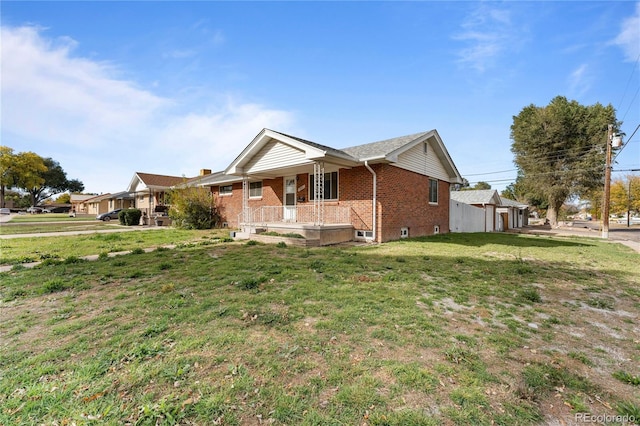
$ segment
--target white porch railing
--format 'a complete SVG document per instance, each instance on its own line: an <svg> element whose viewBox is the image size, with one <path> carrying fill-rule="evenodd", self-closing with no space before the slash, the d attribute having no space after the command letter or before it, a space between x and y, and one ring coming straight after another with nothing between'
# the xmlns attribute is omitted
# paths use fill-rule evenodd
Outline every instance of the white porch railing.
<svg viewBox="0 0 640 426"><path fill-rule="evenodd" d="M285 223L309 223L317 225L336 224L351 224L351 207L324 205L322 218L323 222L319 224L317 212L314 209L314 205L303 205L301 206L264 206L256 208L247 208L238 215L238 223L250 224Z"/></svg>

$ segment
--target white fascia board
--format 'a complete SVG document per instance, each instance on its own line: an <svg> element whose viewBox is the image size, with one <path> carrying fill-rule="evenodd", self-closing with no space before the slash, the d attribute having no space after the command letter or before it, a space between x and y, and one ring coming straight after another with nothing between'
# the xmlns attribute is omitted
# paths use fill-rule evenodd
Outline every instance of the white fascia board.
<svg viewBox="0 0 640 426"><path fill-rule="evenodd" d="M436 154L443 164L444 167L450 172L450 176L449 183L458 183L462 185L463 181L462 177L449 154L447 149L439 135L436 130L434 130L428 134L428 138L432 137L436 142Z"/></svg>
<svg viewBox="0 0 640 426"><path fill-rule="evenodd" d="M144 183L137 173L136 171L128 187L127 192L138 192L138 185L140 184L144 184ZM146 185L145 187L142 189L146 189Z"/></svg>
<svg viewBox="0 0 640 426"><path fill-rule="evenodd" d="M221 177L218 179L214 180L204 183L198 184L198 186L207 187L211 187L223 185L230 184L243 181L242 180L242 178L237 176L231 175L226 175L228 176Z"/></svg>
<svg viewBox="0 0 640 426"><path fill-rule="evenodd" d="M358 163L363 164L366 162L373 164L392 161L386 156L373 156L375 157L360 158L358 162Z"/></svg>

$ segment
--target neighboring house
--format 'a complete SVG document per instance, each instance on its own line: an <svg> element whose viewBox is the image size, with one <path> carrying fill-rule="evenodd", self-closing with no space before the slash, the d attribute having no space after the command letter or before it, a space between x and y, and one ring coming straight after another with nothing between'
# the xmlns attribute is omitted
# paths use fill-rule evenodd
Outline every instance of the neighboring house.
<svg viewBox="0 0 640 426"><path fill-rule="evenodd" d="M70 196L71 210L79 214L85 214L88 212L88 208L85 202L90 199L97 196L94 194L73 194L73 192Z"/></svg>
<svg viewBox="0 0 640 426"><path fill-rule="evenodd" d="M135 198L135 194L130 193L126 191L122 191L111 195L108 199L108 203L107 210L101 213L112 211L118 209L126 209L134 207Z"/></svg>
<svg viewBox="0 0 640 426"><path fill-rule="evenodd" d="M222 219L228 226L241 228L245 236L265 230L283 233L299 233L323 245L358 239L382 242L407 237L430 235L449 231L449 196L451 184L462 183L462 179L436 130L429 131L343 149L337 149L264 128L225 170L200 179L198 185L209 186L216 197Z"/></svg>
<svg viewBox="0 0 640 426"><path fill-rule="evenodd" d="M452 191L451 196L450 220L451 232L485 232L504 231L510 229L519 228L528 225L528 205L500 197L496 190L467 190L463 191Z"/></svg>
<svg viewBox="0 0 640 426"><path fill-rule="evenodd" d="M139 209L151 217L158 209L162 210L167 206L165 205L167 191L172 187L181 184L188 179L184 177L161 175L140 172L136 172L133 177L126 192L132 194L134 198L132 206Z"/></svg>
<svg viewBox="0 0 640 426"><path fill-rule="evenodd" d="M113 194L109 193L96 196L85 201L84 203L86 207L86 213L92 215L97 215L117 209L125 209L133 207L134 199L134 195L124 191Z"/></svg>
<svg viewBox="0 0 640 426"><path fill-rule="evenodd" d="M84 204L86 207L86 213L90 215L97 215L101 213L104 213L108 211L108 200L111 195L112 194L108 193L103 195L95 196L87 200L85 200Z"/></svg>
<svg viewBox="0 0 640 426"><path fill-rule="evenodd" d="M522 203L502 197L501 198L501 204L496 211L503 217L503 221L505 225L505 230L508 229L520 228L528 225L529 209L528 204Z"/></svg>
<svg viewBox="0 0 640 426"><path fill-rule="evenodd" d="M452 214L450 226L452 232L491 232L504 230L502 217L498 213L497 209L501 204L501 198L496 190L464 190L460 191L451 191L450 198L452 202L450 213ZM470 209L460 205L460 203L474 207L478 210Z"/></svg>

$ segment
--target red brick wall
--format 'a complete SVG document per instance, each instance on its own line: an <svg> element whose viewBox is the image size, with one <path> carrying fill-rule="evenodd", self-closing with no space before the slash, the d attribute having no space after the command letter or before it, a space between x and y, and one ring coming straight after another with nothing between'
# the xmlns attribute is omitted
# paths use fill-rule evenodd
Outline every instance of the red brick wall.
<svg viewBox="0 0 640 426"><path fill-rule="evenodd" d="M449 231L449 183L440 180L438 186L438 204L429 204L429 177L390 165L380 165L376 170L378 177L378 199L380 220L378 241L386 241L399 239L401 227L409 227L409 237L429 235L434 234L434 226L439 225L441 234Z"/></svg>
<svg viewBox="0 0 640 426"><path fill-rule="evenodd" d="M233 190L231 195L220 196L219 191L219 186L214 186L210 188L217 203L219 213L221 217L221 221L228 223L229 227L233 228L238 226L238 216L242 210L242 183L236 183L232 185Z"/></svg>
<svg viewBox="0 0 640 426"><path fill-rule="evenodd" d="M429 177L393 166L384 164L371 165L377 175L377 204L378 214L376 234L378 242L399 239L401 227L409 227L409 237L433 235L435 225L439 225L441 233L449 232L449 186L447 182L439 181L438 204L434 205L429 204ZM351 207L352 223L356 229L371 230L373 225L372 211L373 175L363 166L350 169L339 169L339 201L326 201L324 205L338 205ZM238 217L242 208L242 183L234 183L232 195L219 197L218 187L213 187L212 191L217 199L222 221L228 223L230 227L238 227ZM249 199L249 207L283 205L284 181L281 177L263 181L263 195L261 199ZM296 193L299 200L304 196L304 202L298 201L299 206L310 203L309 174L298 174L297 188L306 187Z"/></svg>
<svg viewBox="0 0 640 426"><path fill-rule="evenodd" d="M212 192L217 201L219 213L221 217L221 222L227 222L230 228L239 226L238 217L242 211L242 182L232 184L233 189L231 195L219 196L219 186L212 186ZM262 198L249 198L248 203L249 208L256 208L260 206L275 206L283 204L284 182L282 177L273 179L263 180Z"/></svg>

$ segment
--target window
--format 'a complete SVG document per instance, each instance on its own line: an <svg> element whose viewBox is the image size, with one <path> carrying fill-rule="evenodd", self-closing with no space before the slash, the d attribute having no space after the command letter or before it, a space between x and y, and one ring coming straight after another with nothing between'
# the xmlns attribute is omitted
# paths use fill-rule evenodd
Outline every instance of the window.
<svg viewBox="0 0 640 426"><path fill-rule="evenodd" d="M429 203L432 203L437 204L438 202L438 181L435 179L429 179Z"/></svg>
<svg viewBox="0 0 640 426"><path fill-rule="evenodd" d="M249 187L249 197L252 198L257 198L262 197L262 181L258 181L260 182L250 182Z"/></svg>
<svg viewBox="0 0 640 426"><path fill-rule="evenodd" d="M324 179L323 194L325 200L338 200L338 171L334 172L324 173ZM310 200L313 200L315 196L315 176L310 174L310 183L309 188L310 196Z"/></svg>
<svg viewBox="0 0 640 426"><path fill-rule="evenodd" d="M219 186L219 195L221 196L232 195L232 190L233 186L231 185L223 185Z"/></svg>

